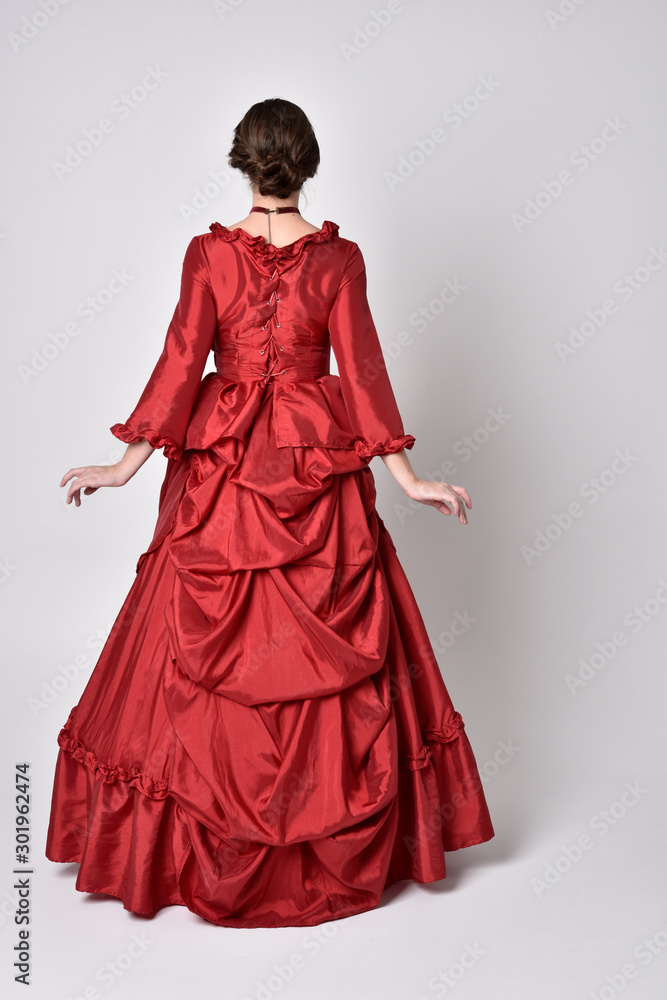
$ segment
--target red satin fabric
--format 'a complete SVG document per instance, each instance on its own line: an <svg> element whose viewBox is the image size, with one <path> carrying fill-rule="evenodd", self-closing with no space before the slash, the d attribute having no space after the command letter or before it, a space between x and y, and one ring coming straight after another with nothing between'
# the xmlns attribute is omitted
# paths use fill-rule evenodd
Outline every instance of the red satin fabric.
<svg viewBox="0 0 667 1000"><path fill-rule="evenodd" d="M405 434L367 301L365 267L360 249L329 223L282 249L216 223L187 247L179 299L160 358L131 416L111 429L124 442L146 439L169 457L153 539L137 562L135 579L80 701L60 732L46 853L52 861L79 861L76 889L117 895L129 910L146 914L177 903L215 924L241 927L310 925L375 908L386 885L403 878L428 883L445 877L444 852L488 841L494 833L471 745L443 682L418 606L376 505L371 456L412 447L415 437ZM215 352L216 372L201 378L210 349ZM329 373L330 348L334 349L340 375Z"/></svg>

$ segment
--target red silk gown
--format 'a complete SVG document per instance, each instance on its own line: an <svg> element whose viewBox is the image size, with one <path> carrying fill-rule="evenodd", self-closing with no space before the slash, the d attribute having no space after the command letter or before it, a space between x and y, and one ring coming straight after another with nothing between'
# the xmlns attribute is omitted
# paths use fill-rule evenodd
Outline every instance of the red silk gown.
<svg viewBox="0 0 667 1000"><path fill-rule="evenodd" d="M313 925L377 907L384 887L400 879L428 883L446 877L444 853L488 841L494 833L471 744L448 694L412 591L376 505L370 457L412 447L415 438L405 434L367 301L365 262L357 244L339 236L339 226L327 219L321 229L281 248L215 222L186 247L179 299L157 364L129 420L110 429L127 444L144 438L168 457L153 539L137 561L135 578L82 696L60 731L45 856L55 862L80 862L75 889L118 896L127 910L148 914L177 903L215 924L240 927ZM201 377L212 349L217 370ZM328 372L332 347L340 375Z"/></svg>

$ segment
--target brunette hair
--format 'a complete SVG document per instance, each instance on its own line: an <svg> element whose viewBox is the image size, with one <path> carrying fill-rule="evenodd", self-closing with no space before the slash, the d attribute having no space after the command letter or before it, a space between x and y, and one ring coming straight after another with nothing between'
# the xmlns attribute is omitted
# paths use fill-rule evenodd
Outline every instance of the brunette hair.
<svg viewBox="0 0 667 1000"><path fill-rule="evenodd" d="M231 167L240 169L258 189L260 195L274 195L280 198L286 198L316 173L320 160L320 151L311 123L301 108L285 99L273 98L254 104L246 113L235 129L228 160Z"/></svg>

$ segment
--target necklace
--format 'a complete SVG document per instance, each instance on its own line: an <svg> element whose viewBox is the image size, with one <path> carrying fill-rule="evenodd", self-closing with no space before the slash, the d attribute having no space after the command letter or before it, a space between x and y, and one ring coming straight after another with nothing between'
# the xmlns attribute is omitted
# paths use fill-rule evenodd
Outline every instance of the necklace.
<svg viewBox="0 0 667 1000"><path fill-rule="evenodd" d="M274 212L275 214L290 212L295 212L300 214L300 210L295 206L288 206L271 209L260 206L255 206L250 209L251 212L263 212L267 215L268 221L268 242L271 243L270 213Z"/></svg>

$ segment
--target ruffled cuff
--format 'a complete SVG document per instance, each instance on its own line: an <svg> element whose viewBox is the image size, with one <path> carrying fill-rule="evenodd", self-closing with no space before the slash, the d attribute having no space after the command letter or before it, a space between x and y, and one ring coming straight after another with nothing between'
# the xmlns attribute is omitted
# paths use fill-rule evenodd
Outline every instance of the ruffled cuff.
<svg viewBox="0 0 667 1000"><path fill-rule="evenodd" d="M369 459L377 455L397 452L406 449L411 449L416 441L413 435L405 434L380 443L371 443L361 440L355 440L355 450L362 458Z"/></svg>
<svg viewBox="0 0 667 1000"><path fill-rule="evenodd" d="M136 443L142 440L147 440L153 448L157 449L164 448L164 455L169 459L179 461L182 456L182 447L177 444L173 439L162 436L157 432L149 428L143 430L140 435L132 429L128 424L116 423L110 427L111 433L125 443L130 444Z"/></svg>

